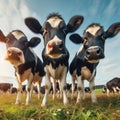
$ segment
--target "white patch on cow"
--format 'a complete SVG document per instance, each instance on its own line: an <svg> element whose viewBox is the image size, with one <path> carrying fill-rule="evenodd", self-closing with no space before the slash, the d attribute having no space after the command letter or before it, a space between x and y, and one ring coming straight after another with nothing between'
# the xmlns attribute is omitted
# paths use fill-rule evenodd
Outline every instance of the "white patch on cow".
<svg viewBox="0 0 120 120"><path fill-rule="evenodd" d="M60 22L63 20L57 17L53 17L49 19L46 21L50 23L50 24L53 28L57 28L60 23Z"/></svg>
<svg viewBox="0 0 120 120"><path fill-rule="evenodd" d="M97 100L96 95L93 88L94 88L95 84L94 79L95 81L94 77L95 79L94 75L95 77L95 71L94 69L92 76L94 76L90 78L92 79L89 81L89 86L91 93L91 97L92 103L97 103Z"/></svg>
<svg viewBox="0 0 120 120"><path fill-rule="evenodd" d="M96 33L100 28L100 26L98 26L94 25L90 27L85 31L91 33L93 35L97 34Z"/></svg>
<svg viewBox="0 0 120 120"><path fill-rule="evenodd" d="M83 78L89 81L92 75L91 71L85 66L81 68L81 74Z"/></svg>
<svg viewBox="0 0 120 120"><path fill-rule="evenodd" d="M83 49L84 47L83 43L82 45L77 52L77 56Z"/></svg>
<svg viewBox="0 0 120 120"><path fill-rule="evenodd" d="M92 46L88 48L88 50L91 49L98 49L98 46Z"/></svg>
<svg viewBox="0 0 120 120"><path fill-rule="evenodd" d="M45 75L46 79L45 77L46 81L45 83L46 87L45 94L41 105L42 107L47 105L48 101L48 98L49 90L51 86L51 82L50 78L52 77L54 79L60 80L60 90L62 91L63 95L63 100L64 104L68 104L68 100L66 94L66 90L64 90L64 89L66 82L67 67L63 66L59 64L59 66L55 69L53 68L51 64L49 66L48 64L45 68L46 76Z"/></svg>
<svg viewBox="0 0 120 120"><path fill-rule="evenodd" d="M30 94L31 88L33 77L33 73L31 72L28 77L27 79L28 81L26 88L27 94L26 101L26 105L29 105L31 100L31 92ZM29 90L30 90L30 91L29 92Z"/></svg>
<svg viewBox="0 0 120 120"><path fill-rule="evenodd" d="M25 70L23 74L20 75L20 73L19 75L17 71L16 73L18 84L18 89L20 89L18 92L16 100L16 104L19 104L21 101L21 94L22 86L22 82L25 82L23 81L28 80L27 87L26 85L27 95L26 100L26 104L27 106L30 102L31 98L30 92L28 88L31 88L32 81L33 79L33 75L31 71L31 69L26 69L28 70ZM16 70L18 70L17 67Z"/></svg>
<svg viewBox="0 0 120 120"><path fill-rule="evenodd" d="M66 73L66 67L60 64L59 65L56 69L53 68L51 64L49 66L48 64L45 68L46 74L48 74L52 77L54 78L52 79L60 79L64 73L65 75Z"/></svg>
<svg viewBox="0 0 120 120"><path fill-rule="evenodd" d="M92 75L90 79L90 81L94 79L96 73L96 69L94 69Z"/></svg>
<svg viewBox="0 0 120 120"><path fill-rule="evenodd" d="M25 37L25 35L21 32L19 31L16 31L12 32L12 33L17 40L18 40L23 37Z"/></svg>
<svg viewBox="0 0 120 120"><path fill-rule="evenodd" d="M26 80L28 80L30 75L32 72L31 68L30 68L26 70L25 70L23 74L20 75L20 81L23 82ZM32 79L33 79L33 78L32 77Z"/></svg>
<svg viewBox="0 0 120 120"><path fill-rule="evenodd" d="M117 92L115 87L112 87L114 93L116 93Z"/></svg>

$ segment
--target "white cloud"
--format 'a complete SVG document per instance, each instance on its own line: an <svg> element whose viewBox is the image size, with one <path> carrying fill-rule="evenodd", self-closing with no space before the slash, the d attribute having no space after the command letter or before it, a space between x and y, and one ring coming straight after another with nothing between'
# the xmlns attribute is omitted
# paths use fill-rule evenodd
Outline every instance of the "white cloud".
<svg viewBox="0 0 120 120"><path fill-rule="evenodd" d="M119 32L116 36L111 39L108 38L107 43L107 47L109 48L113 48L116 49L114 48L119 47L120 41L120 35Z"/></svg>
<svg viewBox="0 0 120 120"><path fill-rule="evenodd" d="M115 0L111 0L111 1L105 11L105 15L109 17L110 16L113 14L114 14L116 8L115 5L116 1Z"/></svg>
<svg viewBox="0 0 120 120"><path fill-rule="evenodd" d="M100 4L101 4L101 1L95 0L96 1L92 2L92 6L90 8L90 13L92 16L96 16L98 12ZM94 7L93 8L93 6L94 6Z"/></svg>
<svg viewBox="0 0 120 120"><path fill-rule="evenodd" d="M112 63L114 64L107 64L103 66L101 66L101 71L106 72L107 72L111 69L112 71L114 67L115 69L116 64Z"/></svg>
<svg viewBox="0 0 120 120"><path fill-rule="evenodd" d="M5 34L9 34L7 33L14 29L19 29L23 30L21 29L25 30L23 31L28 30L24 23L24 18L30 16L38 17L37 16L37 14L36 13L32 11L28 8L26 3L25 0L19 0L21 1L15 0L1 0L0 3L1 1L0 8L0 28Z"/></svg>

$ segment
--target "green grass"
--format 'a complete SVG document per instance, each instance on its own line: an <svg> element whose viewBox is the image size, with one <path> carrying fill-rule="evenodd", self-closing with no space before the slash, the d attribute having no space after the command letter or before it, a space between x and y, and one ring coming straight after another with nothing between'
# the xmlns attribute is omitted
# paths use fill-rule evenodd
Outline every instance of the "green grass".
<svg viewBox="0 0 120 120"><path fill-rule="evenodd" d="M76 98L75 100L71 100L69 95L70 104L66 106L63 105L62 100L61 100L58 98L56 98L53 102L52 97L53 96L49 96L49 102L47 107L43 108L40 107L42 101L43 95L39 101L37 99L37 95L33 95L31 105L27 106L25 106L25 96L23 93L22 98L22 104L20 105L16 105L14 104L16 96L17 95L4 94L0 94L0 120L120 120L120 95L111 95L108 97L104 94L100 93L101 90L96 90L96 92L98 100L98 104L92 104L91 101L90 94L86 94L86 99L79 104L76 104Z"/></svg>

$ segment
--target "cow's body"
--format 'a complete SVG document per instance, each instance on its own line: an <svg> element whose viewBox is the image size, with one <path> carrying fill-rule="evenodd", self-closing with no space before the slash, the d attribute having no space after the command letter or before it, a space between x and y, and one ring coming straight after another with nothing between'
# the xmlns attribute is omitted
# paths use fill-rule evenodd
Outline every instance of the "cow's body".
<svg viewBox="0 0 120 120"><path fill-rule="evenodd" d="M38 43L39 45L40 39L36 37L34 37L29 41L28 42L27 38L23 32L19 30L16 30L11 32L6 36L4 36L4 35L1 31L0 34L0 41L6 43L7 50L5 58L7 60L14 66L15 70L15 74L17 79L18 85L17 93L16 104L20 104L21 100L22 82L26 80L28 80L28 83L26 87L27 95L26 101L26 105L28 105L30 102L31 96L30 92L32 87L32 83L38 82L37 83L40 89L40 83L41 85L42 78L44 75L45 74L42 62L41 61L35 53L33 52L32 47L35 47Z"/></svg>
<svg viewBox="0 0 120 120"><path fill-rule="evenodd" d="M120 23L116 23L110 26L108 30L105 32L104 33L103 27L98 24L94 23L94 24L89 25L85 31L84 32L83 37L79 36L81 35L75 34L71 35L70 38L73 42L78 43L82 43L82 45L76 54L73 60L70 65L70 73L72 76L72 99L74 95L74 84L76 79L77 81L77 88L78 92L77 101L75 102L79 103L83 98L84 100L84 80L88 80L89 84L89 86L91 93L91 98L93 103L96 103L97 101L96 96L94 92L95 87L94 83L94 79L96 74L96 68L99 63L99 60L103 58L104 58L104 49L105 39L108 38L114 37L120 30Z"/></svg>
<svg viewBox="0 0 120 120"><path fill-rule="evenodd" d="M106 84L103 89L103 92L108 94L106 95L109 95L109 93L115 93L119 92L120 94L120 78L116 77L114 78L106 83Z"/></svg>
<svg viewBox="0 0 120 120"><path fill-rule="evenodd" d="M27 18L25 21L26 24L33 32L42 34L44 39L44 48L42 54L43 59L46 73L45 79L46 77L45 90L45 94L44 98L42 102L42 106L46 106L46 105L48 101L48 97L49 91L51 87L51 82L50 78L52 77L54 79L53 86L54 92L53 97L54 99L55 93L55 88L56 80L59 80L60 82L60 90L62 94L63 92L63 102L64 104L68 104L68 100L66 94L66 77L68 69L68 65L69 53L67 49L65 44L65 40L67 33L75 31L80 25L82 23L83 19L83 17L81 16L76 16L72 17L67 25L65 23L63 19L60 15L56 14L50 14L47 18L47 20L45 21L43 26L41 26L39 22L34 18Z"/></svg>
<svg viewBox="0 0 120 120"><path fill-rule="evenodd" d="M6 93L7 92L11 92L13 85L14 84L6 83L0 83L0 91Z"/></svg>

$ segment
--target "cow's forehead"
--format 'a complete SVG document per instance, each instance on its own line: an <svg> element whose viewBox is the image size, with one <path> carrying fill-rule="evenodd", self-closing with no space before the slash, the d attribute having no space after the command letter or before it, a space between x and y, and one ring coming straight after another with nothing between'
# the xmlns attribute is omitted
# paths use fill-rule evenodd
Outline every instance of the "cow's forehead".
<svg viewBox="0 0 120 120"><path fill-rule="evenodd" d="M14 31L10 33L18 40L23 37L25 37L24 33L23 33L20 31Z"/></svg>
<svg viewBox="0 0 120 120"><path fill-rule="evenodd" d="M47 22L54 28L58 27L58 25L59 25L61 21L64 21L62 19L56 16L54 17L49 18L46 22Z"/></svg>
<svg viewBox="0 0 120 120"><path fill-rule="evenodd" d="M88 32L94 36L96 35L97 31L101 29L101 26L97 25L93 25L89 27L84 31L87 32Z"/></svg>

